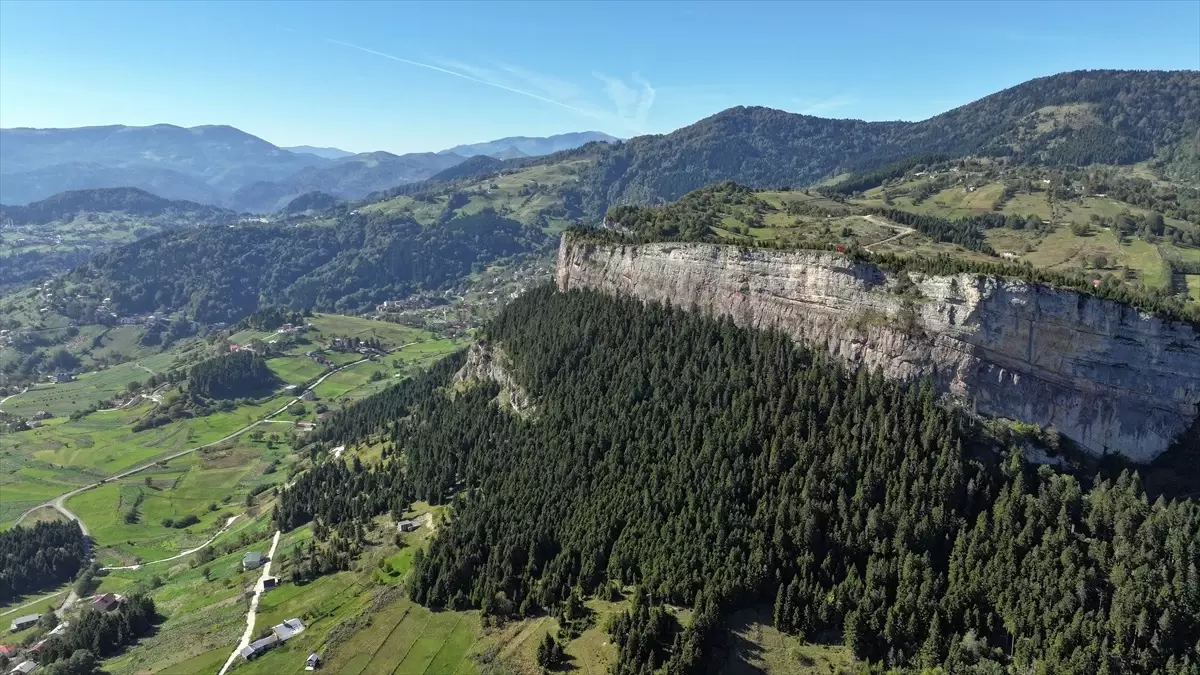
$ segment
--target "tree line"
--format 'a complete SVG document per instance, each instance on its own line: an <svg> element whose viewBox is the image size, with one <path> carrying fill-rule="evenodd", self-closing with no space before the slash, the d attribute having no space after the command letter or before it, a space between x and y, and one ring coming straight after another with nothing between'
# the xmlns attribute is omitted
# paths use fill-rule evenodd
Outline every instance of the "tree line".
<svg viewBox="0 0 1200 675"><path fill-rule="evenodd" d="M247 350L241 350L208 359L197 364L188 371L187 386L190 393L203 397L224 399L256 396L271 390L279 380L261 355Z"/></svg>
<svg viewBox="0 0 1200 675"><path fill-rule="evenodd" d="M1200 510L1193 501L1148 501L1136 473L1084 479L1022 462L1020 449L999 447L968 418L938 405L932 384L895 384L862 369L851 373L822 353L798 346L782 334L736 328L730 321L588 292L557 293L544 286L511 303L487 329L487 339L503 344L513 375L539 403L536 417L520 418L495 406L496 384L453 393L429 385L414 390L401 408L394 390L340 422L355 437L384 434L390 458L373 471L404 473L399 497L454 504L454 516L428 550L415 558L410 592L418 602L512 617L559 611L570 598L632 584L646 594L612 630L621 654L616 672L701 673L726 613L748 605L770 605L777 628L816 640L836 632L858 658L897 668L943 667L949 672L1043 671L1061 673L1194 673L1200 628ZM693 609L687 626L674 625L655 608L667 603ZM337 494L348 478L337 469L325 483L305 490ZM395 507L379 502L353 518Z"/></svg>
<svg viewBox="0 0 1200 675"><path fill-rule="evenodd" d="M37 653L38 663L45 665L73 658L78 651L85 650L98 658L104 658L118 653L125 647L133 644L161 621L153 600L144 594L133 594L124 598L117 608L106 613L84 610L71 624L65 633L48 638Z"/></svg>
<svg viewBox="0 0 1200 675"><path fill-rule="evenodd" d="M40 522L31 527L17 526L0 533L0 603L8 602L21 596L57 586L74 578L87 559L88 543L79 526L73 521L60 522Z"/></svg>

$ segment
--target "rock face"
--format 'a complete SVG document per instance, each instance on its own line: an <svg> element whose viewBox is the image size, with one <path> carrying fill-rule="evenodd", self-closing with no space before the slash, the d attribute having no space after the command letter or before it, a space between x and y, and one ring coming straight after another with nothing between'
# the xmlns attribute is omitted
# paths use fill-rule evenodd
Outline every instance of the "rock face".
<svg viewBox="0 0 1200 675"><path fill-rule="evenodd" d="M519 414L530 413L534 408L531 398L512 376L507 366L507 357L499 347L483 341L474 344L469 348L466 361L454 378L454 384L487 381L492 381L502 386L498 399L502 406L507 407Z"/></svg>
<svg viewBox="0 0 1200 675"><path fill-rule="evenodd" d="M931 375L941 390L986 414L1052 426L1092 454L1119 453L1137 462L1148 462L1163 452L1200 414L1200 331L1187 324L1163 320L1114 301L1020 281L974 274L934 276L911 273L896 275L833 253L772 251L711 244L652 244L623 246L595 243L568 235L562 239L555 278L559 290L585 288L726 315L742 326L780 329L802 342L821 347L850 364L882 369L886 376L904 381Z"/></svg>

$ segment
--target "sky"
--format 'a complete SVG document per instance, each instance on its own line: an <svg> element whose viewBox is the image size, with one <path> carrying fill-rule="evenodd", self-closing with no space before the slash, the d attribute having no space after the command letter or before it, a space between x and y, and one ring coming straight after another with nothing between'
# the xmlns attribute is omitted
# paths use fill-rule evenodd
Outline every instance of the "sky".
<svg viewBox="0 0 1200 675"><path fill-rule="evenodd" d="M279 145L333 146L352 151L416 152L516 135L536 136L595 129L621 137L669 132L735 105L761 105L817 116L874 120L921 120L1032 78L1078 69L1200 69L1200 0L1174 2L956 3L611 2L446 3L187 2L65 3L0 1L0 127L67 127L115 124L229 124Z"/></svg>

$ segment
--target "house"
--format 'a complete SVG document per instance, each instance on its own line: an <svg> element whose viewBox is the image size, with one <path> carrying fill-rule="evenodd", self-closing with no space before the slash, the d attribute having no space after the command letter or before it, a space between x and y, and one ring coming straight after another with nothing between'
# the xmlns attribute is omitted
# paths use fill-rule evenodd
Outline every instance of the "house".
<svg viewBox="0 0 1200 675"><path fill-rule="evenodd" d="M400 533L416 531L420 526L420 522L413 520L401 520L397 526Z"/></svg>
<svg viewBox="0 0 1200 675"><path fill-rule="evenodd" d="M306 665L305 670L312 671L319 667L320 667L320 657L318 653L313 653L308 656L306 661Z"/></svg>
<svg viewBox="0 0 1200 675"><path fill-rule="evenodd" d="M94 611L100 613L106 613L116 608L122 601L121 597L111 593L106 593L95 598L92 603L91 608Z"/></svg>
<svg viewBox="0 0 1200 675"><path fill-rule="evenodd" d="M38 667L37 664L32 661L26 660L12 668L9 672L20 675L26 675L32 672Z"/></svg>
<svg viewBox="0 0 1200 675"><path fill-rule="evenodd" d="M10 659L15 656L17 652L17 648L12 646L4 645L0 645L0 656Z"/></svg>
<svg viewBox="0 0 1200 675"><path fill-rule="evenodd" d="M273 634L277 638L279 642L283 642L303 632L306 627L298 618L286 619L283 623L272 627Z"/></svg>
<svg viewBox="0 0 1200 675"><path fill-rule="evenodd" d="M267 651L280 643L276 635L272 634L264 638L252 642L246 647L238 652L247 660L250 660Z"/></svg>
<svg viewBox="0 0 1200 675"><path fill-rule="evenodd" d="M264 590L274 588L278 586L280 582L279 578L275 577L267 577L263 579L263 584Z"/></svg>
<svg viewBox="0 0 1200 675"><path fill-rule="evenodd" d="M20 631L30 627L36 624L40 618L40 614L32 614L18 617L11 621L10 630L12 632Z"/></svg>
<svg viewBox="0 0 1200 675"><path fill-rule="evenodd" d="M260 551L252 551L245 554L243 558L243 570L249 570L256 569L262 566L265 562L265 558Z"/></svg>
<svg viewBox="0 0 1200 675"><path fill-rule="evenodd" d="M64 621L59 624L47 634L48 638L50 636L60 635L66 632L70 625L70 621Z"/></svg>
<svg viewBox="0 0 1200 675"><path fill-rule="evenodd" d="M303 392L299 397L301 400L310 402L315 400L316 396L314 392L310 389Z"/></svg>
<svg viewBox="0 0 1200 675"><path fill-rule="evenodd" d="M34 414L33 419L38 420L44 420L52 418L54 416L49 412L44 410L40 410Z"/></svg>
<svg viewBox="0 0 1200 675"><path fill-rule="evenodd" d="M70 382L74 380L74 376L70 373L65 371L57 371L54 375L55 383L63 383Z"/></svg>

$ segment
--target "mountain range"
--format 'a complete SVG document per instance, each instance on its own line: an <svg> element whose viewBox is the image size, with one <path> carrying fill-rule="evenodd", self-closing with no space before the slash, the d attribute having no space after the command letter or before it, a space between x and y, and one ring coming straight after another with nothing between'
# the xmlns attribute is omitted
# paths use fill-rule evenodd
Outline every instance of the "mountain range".
<svg viewBox="0 0 1200 675"><path fill-rule="evenodd" d="M591 141L612 138L594 131L546 138L513 138L463 147L465 155L452 151L398 155L382 151L356 154L334 148L303 146L284 149L231 126L202 126L187 128L162 124L145 127L107 126L60 129L0 129L0 204L27 204L65 191L101 188L135 187L166 198L198 202L244 211L263 212L276 210L298 195L318 190L342 199L357 199L379 190L430 177L471 157L493 151L502 158L523 157L545 154Z"/></svg>
<svg viewBox="0 0 1200 675"><path fill-rule="evenodd" d="M513 159L523 157L541 156L575 148L596 141L610 143L618 142L622 139L597 131L587 131L555 135L547 137L508 137L486 142L456 146L442 152L467 157L483 155L499 159Z"/></svg>
<svg viewBox="0 0 1200 675"><path fill-rule="evenodd" d="M711 182L730 179L751 186L804 186L843 173L866 170L919 154L1007 156L1018 162L1058 165L1126 164L1155 159L1167 175L1195 176L1200 154L1200 71L1077 71L1031 80L920 122L874 122L821 118L762 107L734 107L668 134L640 136L624 142L596 131L539 138L511 137L429 153L394 154L378 152L344 155L337 149L302 146L290 151L229 126L176 127L172 125L0 130L0 202L19 205L71 189L133 186L164 197L217 205L241 211L271 212L303 193L318 191L350 201L398 186L429 180L451 180L534 164L552 164L586 155L591 165L569 189L567 200L591 217L599 217L610 204L667 202Z"/></svg>

